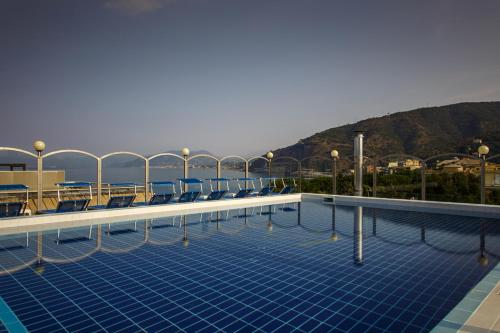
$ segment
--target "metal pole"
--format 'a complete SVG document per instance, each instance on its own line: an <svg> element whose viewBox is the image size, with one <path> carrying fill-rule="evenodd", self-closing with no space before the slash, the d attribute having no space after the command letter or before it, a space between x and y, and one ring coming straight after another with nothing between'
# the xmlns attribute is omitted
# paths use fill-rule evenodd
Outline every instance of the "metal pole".
<svg viewBox="0 0 500 333"><path fill-rule="evenodd" d="M302 162L300 160L299 162L298 172L299 174L299 193L303 192L302 191L302 164L301 166Z"/></svg>
<svg viewBox="0 0 500 333"><path fill-rule="evenodd" d="M42 207L43 203L43 162L42 155L41 151L38 152L37 163L37 211L40 211L44 209Z"/></svg>
<svg viewBox="0 0 500 333"><path fill-rule="evenodd" d="M189 174L188 165L188 156L186 155L184 155L184 167L183 178L188 178ZM184 183L184 192L187 192L188 190L188 184L186 183Z"/></svg>
<svg viewBox="0 0 500 333"><path fill-rule="evenodd" d="M354 170L354 192L355 196L363 196L363 135L361 131L356 131L356 135L354 141L354 161L355 165Z"/></svg>
<svg viewBox="0 0 500 333"><path fill-rule="evenodd" d="M372 182L373 192L373 197L376 197L377 195L377 169L376 165L374 165L373 176Z"/></svg>
<svg viewBox="0 0 500 333"><path fill-rule="evenodd" d="M147 202L149 198L149 185L148 183L150 182L149 165L149 160L147 159L145 160L145 164L144 187L144 201Z"/></svg>
<svg viewBox="0 0 500 333"><path fill-rule="evenodd" d="M332 160L332 194L335 195L337 194L337 158L334 157Z"/></svg>
<svg viewBox="0 0 500 333"><path fill-rule="evenodd" d="M216 168L216 178L221 178L221 163L218 159L217 161ZM217 190L220 191L221 189L221 182L219 181L217 181Z"/></svg>
<svg viewBox="0 0 500 333"><path fill-rule="evenodd" d="M270 187L271 187L271 183L272 167L272 159L269 159L269 173L268 178L269 176L268 185Z"/></svg>
<svg viewBox="0 0 500 333"><path fill-rule="evenodd" d="M426 172L425 174L426 169L426 166L423 162L421 169L421 200L426 200Z"/></svg>
<svg viewBox="0 0 500 333"><path fill-rule="evenodd" d="M249 176L249 163L246 159L245 164L244 178L248 178ZM245 180L245 189L248 188L248 181Z"/></svg>
<svg viewBox="0 0 500 333"><path fill-rule="evenodd" d="M481 204L485 204L485 161L485 155L482 155L481 157L480 172L481 170L480 179L481 183L480 184L480 188Z"/></svg>
<svg viewBox="0 0 500 333"><path fill-rule="evenodd" d="M102 161L99 157L99 159L97 159L97 205L101 205L102 199Z"/></svg>

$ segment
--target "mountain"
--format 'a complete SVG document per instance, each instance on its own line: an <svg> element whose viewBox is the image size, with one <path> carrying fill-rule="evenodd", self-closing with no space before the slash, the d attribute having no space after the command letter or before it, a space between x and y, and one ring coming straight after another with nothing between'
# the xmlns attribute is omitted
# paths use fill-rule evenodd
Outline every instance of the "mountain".
<svg viewBox="0 0 500 333"><path fill-rule="evenodd" d="M481 138L485 144L489 146L491 152L500 153L500 102L479 102L477 103L462 103L444 106L423 108L364 120L356 123L333 128L317 133L290 146L275 150L275 156L290 156L301 159L306 157L320 155L329 156L329 152L333 149L339 150L341 156L352 156L353 152L352 144L355 130L363 130L365 138L364 149L366 156L383 156L391 154L408 154L423 158L442 153L465 153L474 147L473 138Z"/></svg>

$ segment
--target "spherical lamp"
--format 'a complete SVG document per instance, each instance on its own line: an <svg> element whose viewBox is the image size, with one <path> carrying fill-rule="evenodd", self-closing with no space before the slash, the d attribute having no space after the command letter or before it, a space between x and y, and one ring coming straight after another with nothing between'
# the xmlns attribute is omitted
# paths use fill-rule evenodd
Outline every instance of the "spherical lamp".
<svg viewBox="0 0 500 333"><path fill-rule="evenodd" d="M181 152L184 157L186 157L190 154L190 150L186 147L182 149Z"/></svg>
<svg viewBox="0 0 500 333"><path fill-rule="evenodd" d="M339 157L339 153L338 151L334 149L335 150L332 150L330 154L332 158L336 159L337 158Z"/></svg>
<svg viewBox="0 0 500 333"><path fill-rule="evenodd" d="M33 144L33 148L39 153L41 153L46 148L46 144L42 141L40 140L36 140Z"/></svg>
<svg viewBox="0 0 500 333"><path fill-rule="evenodd" d="M269 151L266 155L267 159L269 159L269 160L273 158L274 155L273 152Z"/></svg>
<svg viewBox="0 0 500 333"><path fill-rule="evenodd" d="M480 156L482 156L487 155L489 152L489 147L485 145L481 145L480 147L479 145L478 152Z"/></svg>

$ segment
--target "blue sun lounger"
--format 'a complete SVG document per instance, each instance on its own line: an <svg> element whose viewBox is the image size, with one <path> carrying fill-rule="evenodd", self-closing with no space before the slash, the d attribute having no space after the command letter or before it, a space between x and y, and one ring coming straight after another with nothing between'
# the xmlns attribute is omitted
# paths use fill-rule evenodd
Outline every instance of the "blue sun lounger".
<svg viewBox="0 0 500 333"><path fill-rule="evenodd" d="M282 180L283 187L279 193L280 194L290 194L294 192L296 188L297 185L296 184L295 178L291 178L291 182L294 184L289 184L287 185L284 178L280 179Z"/></svg>
<svg viewBox="0 0 500 333"><path fill-rule="evenodd" d="M274 189L276 188L276 177L261 177L260 179L259 177L261 187L260 191L255 195L259 196L267 196L272 194Z"/></svg>
<svg viewBox="0 0 500 333"><path fill-rule="evenodd" d="M180 178L179 180L178 178L180 189L180 196L177 200L178 203L192 202L196 201L201 194L203 190L202 187L203 181L199 179L195 178ZM194 185L199 185L199 191L195 190L189 190L189 186L196 186ZM184 185L186 185L186 191L184 191Z"/></svg>
<svg viewBox="0 0 500 333"><path fill-rule="evenodd" d="M48 210L43 212L57 213L72 212L78 211L82 211L86 210L89 204L92 199L92 182L80 182L71 181L65 182L56 183L57 187L57 192L58 204L55 210ZM87 195L88 190L88 198L78 199L72 199L64 200L62 199L64 194L70 193L74 195Z"/></svg>
<svg viewBox="0 0 500 333"><path fill-rule="evenodd" d="M149 201L148 200L148 205L153 205L166 204L170 202L174 196L176 192L175 191L175 183L170 181L158 181L154 182L149 182L150 187L150 191L152 195ZM165 191L160 191L154 189L166 188L170 187L171 185L172 191L169 192Z"/></svg>
<svg viewBox="0 0 500 333"><path fill-rule="evenodd" d="M211 191L209 195L203 198L205 200L218 200L222 199L229 190L229 182L230 180L226 178L208 178L210 179L205 179L209 181L210 191ZM225 182L226 184L226 189L222 189L222 186L219 186L220 183L224 183Z"/></svg>
<svg viewBox="0 0 500 333"><path fill-rule="evenodd" d="M256 178L251 178L245 177L247 178L237 178L235 179L237 183L238 187L238 192L232 195L233 198L243 198L247 197L251 195L255 189L255 185L254 180L255 182ZM249 184L250 182L250 188L249 186L248 188Z"/></svg>
<svg viewBox="0 0 500 333"><path fill-rule="evenodd" d="M27 199L0 203L0 218L7 217L12 217L17 216L24 215L28 201L29 197L29 187L25 185L21 184L8 184L4 185L0 185L0 194L25 194Z"/></svg>
<svg viewBox="0 0 500 333"><path fill-rule="evenodd" d="M107 204L104 206L95 206L91 208L101 208L103 207L107 209L131 207L134 201L137 196L137 184L129 182L127 183L114 183L104 184L108 189L108 196L109 198ZM125 191L131 190L133 188L133 194L119 195L112 195L112 190Z"/></svg>

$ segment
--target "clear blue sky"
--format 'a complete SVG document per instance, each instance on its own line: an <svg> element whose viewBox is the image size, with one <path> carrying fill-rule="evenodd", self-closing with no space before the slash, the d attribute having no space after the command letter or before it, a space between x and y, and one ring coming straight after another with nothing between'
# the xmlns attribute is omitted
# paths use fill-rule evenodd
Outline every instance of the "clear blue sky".
<svg viewBox="0 0 500 333"><path fill-rule="evenodd" d="M252 154L288 145L322 130L371 117L424 106L442 105L465 101L500 100L500 1L420 0L406 1L258 0L49 0L1 0L0 8L0 146L30 147L33 140L39 138L47 142L48 150L70 147L101 153L117 150L128 150L149 153L181 148L206 149L216 154Z"/></svg>

